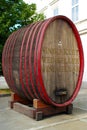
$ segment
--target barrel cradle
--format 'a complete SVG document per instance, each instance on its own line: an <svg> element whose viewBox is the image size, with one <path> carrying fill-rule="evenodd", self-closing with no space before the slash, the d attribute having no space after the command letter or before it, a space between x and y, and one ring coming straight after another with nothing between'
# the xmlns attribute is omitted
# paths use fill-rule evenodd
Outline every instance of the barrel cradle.
<svg viewBox="0 0 87 130"><path fill-rule="evenodd" d="M45 103L60 107L65 106L71 104L77 95L81 86L82 78L83 77L84 61L82 45L79 34L75 26L72 22L71 20L64 16L56 16L43 21L38 22L31 24L12 33L7 40L4 47L2 58L2 66L4 75L7 82L11 90L16 93L21 97L27 100L32 100L35 98L43 100Z"/></svg>

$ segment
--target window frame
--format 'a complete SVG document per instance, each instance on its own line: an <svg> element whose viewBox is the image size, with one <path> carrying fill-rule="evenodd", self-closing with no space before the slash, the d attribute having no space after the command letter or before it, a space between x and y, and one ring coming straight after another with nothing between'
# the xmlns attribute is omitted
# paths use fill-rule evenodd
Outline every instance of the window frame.
<svg viewBox="0 0 87 130"><path fill-rule="evenodd" d="M72 0L72 20L73 22L77 22L79 19L79 0Z"/></svg>
<svg viewBox="0 0 87 130"><path fill-rule="evenodd" d="M59 14L59 10L58 7L55 7L53 10L53 16L57 16Z"/></svg>

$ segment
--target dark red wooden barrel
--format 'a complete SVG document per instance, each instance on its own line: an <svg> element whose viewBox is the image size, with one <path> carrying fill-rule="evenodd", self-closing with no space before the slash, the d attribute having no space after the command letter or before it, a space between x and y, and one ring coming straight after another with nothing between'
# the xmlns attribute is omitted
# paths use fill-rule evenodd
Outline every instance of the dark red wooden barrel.
<svg viewBox="0 0 87 130"><path fill-rule="evenodd" d="M3 51L2 62L3 72L6 80L11 90L16 93L21 97L27 100L33 100L34 98L38 98L49 104L60 107L68 105L74 100L80 88L82 80L84 64L83 51L81 42L80 37L76 28L74 24L67 17L63 16L57 16L40 22L34 23L30 25L20 29L11 34L7 40Z"/></svg>

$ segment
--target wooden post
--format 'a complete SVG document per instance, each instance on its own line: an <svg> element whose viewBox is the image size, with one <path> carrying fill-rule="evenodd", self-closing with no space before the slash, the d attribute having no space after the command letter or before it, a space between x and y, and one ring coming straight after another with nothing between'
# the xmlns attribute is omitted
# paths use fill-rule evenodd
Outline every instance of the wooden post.
<svg viewBox="0 0 87 130"><path fill-rule="evenodd" d="M12 92L11 93L11 100L9 101L9 105L11 109L12 109L15 102L18 102L26 105L30 103L32 101L25 100L17 95L16 93Z"/></svg>

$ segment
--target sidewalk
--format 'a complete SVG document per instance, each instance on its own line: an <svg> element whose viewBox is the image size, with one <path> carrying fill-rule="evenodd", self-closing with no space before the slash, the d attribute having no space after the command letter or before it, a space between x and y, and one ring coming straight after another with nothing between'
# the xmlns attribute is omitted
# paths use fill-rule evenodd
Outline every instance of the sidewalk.
<svg viewBox="0 0 87 130"><path fill-rule="evenodd" d="M8 102L10 99L10 97L5 97L3 98L4 97L0 98L0 130L87 130L87 110L79 109L81 108L75 108L74 106L73 113L71 115L63 114L56 115L51 117L45 118L44 120L38 121L33 120L33 119L26 116L13 110L8 107ZM87 109L87 107L84 108Z"/></svg>
<svg viewBox="0 0 87 130"><path fill-rule="evenodd" d="M26 116L11 109L10 108L8 105L8 101L12 98L10 96L8 97L0 97L0 130L87 130L87 88L82 86L82 87L79 92L78 96L76 98L73 103L74 108L73 109L73 113L70 115L65 114L61 114L46 118L44 120L38 121L33 120L33 119ZM5 81L3 77L0 77L0 82L1 86L6 87L7 87L7 84L3 81ZM87 86L86 83L85 86Z"/></svg>

